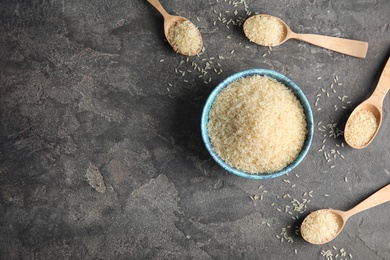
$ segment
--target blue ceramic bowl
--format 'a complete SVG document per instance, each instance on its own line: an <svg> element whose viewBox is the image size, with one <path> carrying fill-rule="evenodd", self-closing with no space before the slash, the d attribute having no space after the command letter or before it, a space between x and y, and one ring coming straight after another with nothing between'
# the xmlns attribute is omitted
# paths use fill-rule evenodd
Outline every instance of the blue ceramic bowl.
<svg viewBox="0 0 390 260"><path fill-rule="evenodd" d="M272 70L260 69L250 69L233 74L221 82L212 92L208 98L204 107L201 120L201 132L203 140L208 151L216 162L225 169L225 170L238 176L253 179L268 179L281 176L287 173L296 167L303 160L307 153L311 144L314 128L312 110L306 97L300 88L291 80L285 76ZM307 135L301 151L297 158L283 169L279 171L271 173L264 173L252 174L242 171L231 166L221 159L217 153L214 150L209 138L207 126L209 118L209 111L216 97L220 92L224 88L231 84L234 80L253 75L259 75L273 78L282 83L287 87L291 89L300 102L303 107L306 118L307 128Z"/></svg>

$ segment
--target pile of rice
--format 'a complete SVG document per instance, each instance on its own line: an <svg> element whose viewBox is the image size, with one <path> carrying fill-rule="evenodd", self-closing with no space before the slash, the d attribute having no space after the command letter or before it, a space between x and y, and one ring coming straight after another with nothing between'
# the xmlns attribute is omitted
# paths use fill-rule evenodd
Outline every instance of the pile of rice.
<svg viewBox="0 0 390 260"><path fill-rule="evenodd" d="M242 78L233 82L222 90L215 99L209 113L208 130L210 141L216 153L228 164L243 171L254 174L265 173L271 173L282 169L295 160L302 148L307 134L307 127L303 108L299 101L286 86L274 79L263 76L256 75Z"/></svg>
<svg viewBox="0 0 390 260"><path fill-rule="evenodd" d="M362 146L366 144L371 140L375 133L378 127L378 123L373 113L367 110L361 110L356 113L355 112L347 122L344 133L346 141L350 144L354 146L358 147Z"/></svg>
<svg viewBox="0 0 390 260"><path fill-rule="evenodd" d="M169 29L167 37L168 41L172 46L175 51L184 54L192 56L197 54L201 50L202 46L202 39L198 29L193 23L187 20L181 20L172 25Z"/></svg>
<svg viewBox="0 0 390 260"><path fill-rule="evenodd" d="M321 244L326 242L332 239L336 236L342 225L342 221L339 216L327 210L319 210L312 213L305 219L304 223L301 227L301 234L304 239L309 242L315 244Z"/></svg>
<svg viewBox="0 0 390 260"><path fill-rule="evenodd" d="M278 19L274 17L270 16L262 15L256 15L247 19L244 26L244 31L245 35L249 38L249 40L255 43L266 46L274 46L279 44L285 37L284 25L280 23Z"/></svg>

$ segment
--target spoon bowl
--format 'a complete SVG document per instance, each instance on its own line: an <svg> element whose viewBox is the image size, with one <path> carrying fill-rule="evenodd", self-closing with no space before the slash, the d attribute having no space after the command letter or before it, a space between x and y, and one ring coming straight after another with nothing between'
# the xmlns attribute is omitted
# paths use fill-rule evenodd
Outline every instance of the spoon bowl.
<svg viewBox="0 0 390 260"><path fill-rule="evenodd" d="M250 17L244 22L243 27L244 33L247 37L250 40L260 45L269 46L273 47L278 46L282 44L291 38L291 34L294 34L287 24L284 21L277 17L271 15L265 14L259 14ZM253 38L250 33L250 30L248 29L249 25L252 21L252 20L256 20L258 18L264 18L268 20L275 21L279 24L282 25L282 36L279 40L278 42L274 42L267 44L262 43L255 40Z"/></svg>
<svg viewBox="0 0 390 260"><path fill-rule="evenodd" d="M186 18L181 16L173 15L169 14L162 6L159 0L146 0L157 9L163 17L164 19L164 33L167 40L169 44L173 47L174 47L174 45L169 36L169 31L172 27L173 26L179 22L187 21L191 22ZM196 49L196 50L192 52L188 52L179 50L175 50L179 53L188 56L194 56L198 54L202 49L203 47L203 43L201 34L199 30L197 28L197 32L199 39L200 37L200 44Z"/></svg>
<svg viewBox="0 0 390 260"><path fill-rule="evenodd" d="M339 235L343 229L348 219L352 216L363 211L379 205L384 203L390 201L390 183L370 196L353 208L347 211L336 210L332 209L321 209L313 212L308 215L303 221L301 227L301 234L303 238L308 242L314 244L323 244L327 243L331 241ZM338 225L338 228L335 233L331 237L327 237L320 241L315 241L311 240L310 236L307 236L305 232L310 224L308 220L312 218L314 214L325 214L327 213L332 213L336 217L336 221Z"/></svg>
<svg viewBox="0 0 390 260"><path fill-rule="evenodd" d="M282 44L288 40L293 38L297 35L291 29L284 21L279 18L274 16L269 16L276 18L281 25L283 25L283 33L284 39L283 37L279 43L274 45L275 46L281 45Z"/></svg>
<svg viewBox="0 0 390 260"><path fill-rule="evenodd" d="M345 138L346 143L353 148L357 149L361 149L367 147L371 143L378 132L382 121L382 113L383 107L382 109L384 99L387 93L390 88L390 57L384 68L377 85L374 91L370 97L355 108L349 117L347 121L346 126L348 126L350 122L352 117L361 111L365 110L371 112L374 116L376 120L377 126L375 133L372 136L369 141L362 145L356 145L347 138ZM350 135L348 127L346 127L344 133L345 137Z"/></svg>
<svg viewBox="0 0 390 260"><path fill-rule="evenodd" d="M259 14L248 18L245 22L243 26L244 34L250 39L248 40L254 41L248 35L247 27L250 22L257 17L262 17L275 20L281 25L283 26L283 30L284 34L280 41L264 46L277 46L285 42L290 39L295 39L303 41L321 47L334 51L360 58L365 58L367 51L369 43L355 40L313 34L300 34L293 32L287 24L282 20L277 17L271 15L265 14ZM257 44L264 45L260 43L256 42Z"/></svg>
<svg viewBox="0 0 390 260"><path fill-rule="evenodd" d="M304 240L305 240L310 243L315 244L323 244L329 242L339 235L343 229L349 217L346 213L346 212L338 210L330 209L321 209L311 213L306 217L302 223L301 228L301 234ZM312 225L309 223L309 219L314 218L314 215L324 215L327 214L332 214L335 218L334 220L337 225L337 229L331 237L326 237L326 239L319 241L312 240L312 238L304 231L307 229L307 225Z"/></svg>
<svg viewBox="0 0 390 260"><path fill-rule="evenodd" d="M169 35L169 29L174 25L179 22L185 21L189 19L186 19L185 17L173 15L169 15L165 20L164 18L164 34L169 42L168 33Z"/></svg>
<svg viewBox="0 0 390 260"><path fill-rule="evenodd" d="M344 133L345 140L347 144L353 148L357 149L361 149L367 147L373 140L377 134L379 130L382 120L382 109L377 106L377 104L371 103L370 100L366 100L356 107L351 114L348 119L346 123L346 125ZM350 128L346 127L351 123L351 119L355 117L353 116L363 111L368 111L374 116L376 120L377 126L375 131L368 141L366 142L362 145L353 143L347 136L348 136L352 135L348 132Z"/></svg>

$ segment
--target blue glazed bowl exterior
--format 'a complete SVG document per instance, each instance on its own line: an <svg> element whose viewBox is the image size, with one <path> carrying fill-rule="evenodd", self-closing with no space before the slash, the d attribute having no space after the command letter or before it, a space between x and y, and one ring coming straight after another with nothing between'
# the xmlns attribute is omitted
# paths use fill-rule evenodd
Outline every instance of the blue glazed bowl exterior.
<svg viewBox="0 0 390 260"><path fill-rule="evenodd" d="M305 157L310 147L312 140L314 130L312 110L306 97L300 88L291 80L285 76L275 71L264 69L250 69L236 73L223 80L211 93L208 98L203 109L201 121L201 132L203 140L208 151L214 160L227 171L241 177L253 179L268 179L281 176L289 172L297 166ZM301 151L297 158L283 169L277 172L261 174L251 174L235 168L229 165L223 160L222 160L214 150L209 138L207 126L209 118L209 112L216 97L220 92L224 88L231 84L234 80L253 75L258 75L273 78L282 83L291 90L298 99L303 107L306 118L307 128L307 135Z"/></svg>

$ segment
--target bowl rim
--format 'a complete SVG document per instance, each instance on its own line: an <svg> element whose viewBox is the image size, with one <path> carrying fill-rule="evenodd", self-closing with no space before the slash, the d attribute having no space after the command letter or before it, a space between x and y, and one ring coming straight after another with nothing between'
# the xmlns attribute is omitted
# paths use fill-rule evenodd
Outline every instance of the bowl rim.
<svg viewBox="0 0 390 260"><path fill-rule="evenodd" d="M275 178L286 174L292 170L298 165L299 165L307 154L311 145L314 131L314 123L312 110L306 96L300 88L289 78L282 74L272 70L259 68L251 69L240 71L231 75L218 84L210 94L207 99L202 112L201 121L201 135L206 148L212 157L222 168L231 173L241 177L258 180ZM300 102L303 108L306 117L307 133L303 147L296 159L281 170L269 174L263 173L251 174L233 167L228 164L214 151L209 138L207 125L209 117L209 112L216 97L222 90L236 80L253 75L268 76L282 83L293 92L293 93Z"/></svg>

